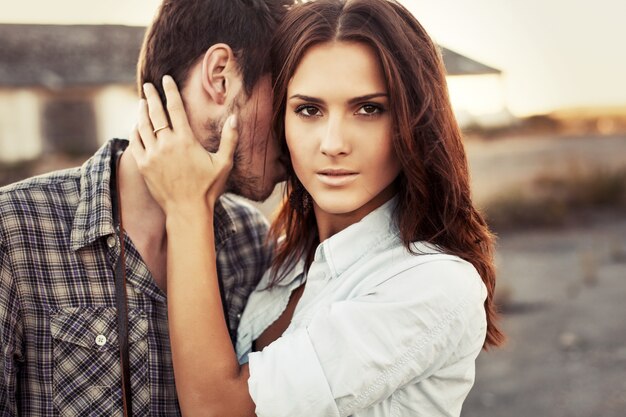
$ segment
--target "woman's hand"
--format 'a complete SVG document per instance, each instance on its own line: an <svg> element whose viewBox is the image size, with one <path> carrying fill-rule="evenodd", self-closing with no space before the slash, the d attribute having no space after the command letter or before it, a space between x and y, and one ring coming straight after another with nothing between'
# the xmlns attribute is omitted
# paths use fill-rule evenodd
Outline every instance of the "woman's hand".
<svg viewBox="0 0 626 417"><path fill-rule="evenodd" d="M231 114L223 127L219 150L215 153L209 153L194 136L188 121L180 94L174 81L170 76L164 76L163 86L167 100L167 108L171 122L170 126L157 90L153 85L148 83L144 85L145 100L141 100L137 127L131 133L129 148L148 187L151 194L166 214L202 205L212 210L214 203L224 190L227 179L233 163L233 156L237 141L236 116Z"/></svg>

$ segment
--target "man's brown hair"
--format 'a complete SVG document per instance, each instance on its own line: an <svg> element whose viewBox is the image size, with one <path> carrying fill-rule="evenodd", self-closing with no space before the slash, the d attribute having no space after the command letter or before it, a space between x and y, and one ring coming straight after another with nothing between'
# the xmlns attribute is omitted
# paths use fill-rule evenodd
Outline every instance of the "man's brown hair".
<svg viewBox="0 0 626 417"><path fill-rule="evenodd" d="M268 59L271 40L277 25L293 0L164 0L151 25L147 30L141 50L138 63L138 91L142 96L142 85L147 82L154 83L164 101L164 95L161 84L162 77L167 74L171 75L182 89L187 79L189 69L213 44L222 43L229 45L233 51L242 75L245 92L249 94L261 75L269 72L269 63Z"/></svg>

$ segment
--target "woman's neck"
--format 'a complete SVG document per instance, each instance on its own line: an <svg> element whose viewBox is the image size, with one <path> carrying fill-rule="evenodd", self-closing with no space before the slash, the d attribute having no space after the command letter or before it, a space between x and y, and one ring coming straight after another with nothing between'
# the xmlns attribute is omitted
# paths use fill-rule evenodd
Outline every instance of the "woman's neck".
<svg viewBox="0 0 626 417"><path fill-rule="evenodd" d="M317 225L319 238L320 243L359 221L394 197L396 193L395 187L389 187L363 205L350 212L344 213L330 213L325 211L314 202L312 203Z"/></svg>
<svg viewBox="0 0 626 417"><path fill-rule="evenodd" d="M353 224L361 220L349 215L353 213L343 214L330 214L325 212L314 203L314 208L320 243Z"/></svg>

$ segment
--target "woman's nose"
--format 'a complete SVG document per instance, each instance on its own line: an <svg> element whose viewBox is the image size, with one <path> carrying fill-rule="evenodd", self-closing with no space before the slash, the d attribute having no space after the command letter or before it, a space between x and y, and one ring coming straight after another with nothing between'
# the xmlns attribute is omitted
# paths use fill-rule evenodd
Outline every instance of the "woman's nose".
<svg viewBox="0 0 626 417"><path fill-rule="evenodd" d="M338 118L330 118L327 124L320 144L320 149L322 153L328 156L337 156L349 153L350 150L348 141L346 135L345 123Z"/></svg>

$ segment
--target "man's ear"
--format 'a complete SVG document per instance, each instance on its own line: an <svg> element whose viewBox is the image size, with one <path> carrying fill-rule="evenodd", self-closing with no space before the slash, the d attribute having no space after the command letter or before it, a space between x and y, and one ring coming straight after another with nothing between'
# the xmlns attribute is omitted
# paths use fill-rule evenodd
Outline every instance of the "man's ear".
<svg viewBox="0 0 626 417"><path fill-rule="evenodd" d="M210 47L203 56L202 65L202 86L216 104L223 105L229 92L229 76L235 65L233 50L226 44L222 43L218 43Z"/></svg>

